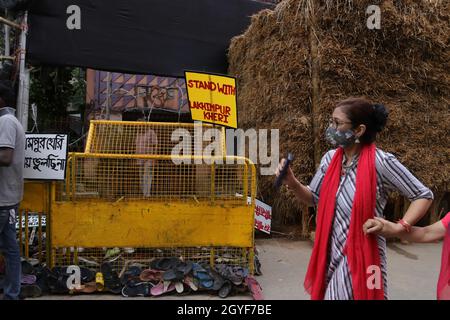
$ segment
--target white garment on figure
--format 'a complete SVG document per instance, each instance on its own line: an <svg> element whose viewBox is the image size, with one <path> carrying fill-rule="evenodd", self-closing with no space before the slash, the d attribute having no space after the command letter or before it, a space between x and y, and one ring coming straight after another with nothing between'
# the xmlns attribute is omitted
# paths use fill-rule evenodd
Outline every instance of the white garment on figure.
<svg viewBox="0 0 450 320"><path fill-rule="evenodd" d="M140 188L143 195L147 197L151 196L151 192L153 176L153 172L155 160L151 160L139 159L137 162L140 168L139 170L140 182ZM157 136L154 130L148 129L145 133L137 136L136 141L136 154L152 155L156 153L158 142Z"/></svg>

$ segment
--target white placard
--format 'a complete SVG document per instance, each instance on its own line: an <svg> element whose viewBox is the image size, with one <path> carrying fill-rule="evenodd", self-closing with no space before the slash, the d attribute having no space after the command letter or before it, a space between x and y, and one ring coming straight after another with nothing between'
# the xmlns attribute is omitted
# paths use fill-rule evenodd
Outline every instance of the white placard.
<svg viewBox="0 0 450 320"><path fill-rule="evenodd" d="M272 210L271 206L268 205L259 200L255 199L255 227L256 229L266 233L270 234L271 230L271 222Z"/></svg>
<svg viewBox="0 0 450 320"><path fill-rule="evenodd" d="M38 227L39 225L39 215L37 214L29 214L28 217L28 228L34 227ZM44 214L41 218L41 226L44 227L46 226L46 217ZM25 227L25 215L22 215L21 228L24 229ZM17 221L15 226L17 231L19 228L19 221Z"/></svg>
<svg viewBox="0 0 450 320"><path fill-rule="evenodd" d="M24 179L55 180L64 180L65 176L66 163L67 159L67 149L68 137L64 134L26 134L25 152L24 173Z"/></svg>

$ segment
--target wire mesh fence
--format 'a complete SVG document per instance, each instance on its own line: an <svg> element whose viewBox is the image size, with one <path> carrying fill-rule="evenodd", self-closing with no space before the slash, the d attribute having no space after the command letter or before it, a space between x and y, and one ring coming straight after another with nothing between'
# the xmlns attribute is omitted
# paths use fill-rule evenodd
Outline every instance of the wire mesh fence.
<svg viewBox="0 0 450 320"><path fill-rule="evenodd" d="M36 259L40 262L46 261L47 257L47 239L46 235L47 229L47 213L39 212L32 212L28 210L18 210L17 221L16 223L17 235L19 242L20 255L27 259L31 258Z"/></svg>
<svg viewBox="0 0 450 320"><path fill-rule="evenodd" d="M118 155L108 155L72 153L69 158L67 169L67 177L65 181L58 184L56 200L61 201L81 201L91 199L96 199L108 201L129 200L169 201L173 200L212 201L234 201L238 203L243 202L243 195L250 196L254 186L251 181L255 178L255 173L250 163L236 163L242 159L235 157L216 158L223 163L199 164L192 163L196 160L189 157L183 159L189 163L174 164L170 157L132 155L125 157Z"/></svg>
<svg viewBox="0 0 450 320"><path fill-rule="evenodd" d="M171 155L175 147L181 142L188 142L188 147L184 151L189 155L203 155L203 152L207 146L213 143L217 146L210 155L214 156L225 155L225 129L206 124L180 123L138 122L119 121L107 121L98 120L91 121L85 153L117 154ZM206 133L207 139L204 139Z"/></svg>
<svg viewBox="0 0 450 320"><path fill-rule="evenodd" d="M247 215L251 209L247 197L254 201L256 193L256 170L250 160L241 157L225 156L225 136L223 128L213 131L217 148L206 157L201 152L212 141L195 144L187 154L174 155L172 151L181 136L193 142L198 136L199 125L193 124L133 122L92 121L87 141L85 153L70 153L67 162L66 180L56 183L54 200L61 203L70 202L83 206L93 202L104 203L134 202L136 207L148 208L151 203L186 202L211 205L219 207L226 205L246 207L241 213ZM58 247L51 245L51 265L63 266L75 264L97 270L103 262L108 261L118 270L122 270L132 263L148 265L153 258L176 257L186 260L208 263L212 265L220 263L251 268L253 261L253 250L248 239L242 247L222 246L235 244L219 239L204 247L192 247L204 242L178 243L173 246L168 245L170 241L161 246L154 246L150 243L134 248L114 247L115 238L90 247L84 243L83 249L75 245L77 239L63 237L58 238ZM250 219L244 228L250 240L253 225ZM98 233L92 228L82 238L97 237ZM201 130L216 129L211 125L202 124ZM77 212L73 220L75 223L83 213ZM139 214L139 209L125 213L129 215ZM224 209L214 214L227 214L228 210ZM58 212L53 212L53 219L58 219ZM94 213L91 221L99 222ZM128 231L133 227L123 226ZM123 241L116 245L125 245Z"/></svg>
<svg viewBox="0 0 450 320"><path fill-rule="evenodd" d="M151 261L155 259L176 257L183 261L190 261L205 264L209 264L213 266L217 264L225 264L233 266L239 266L250 269L251 257L252 248L230 247L184 247L162 248L122 248L117 247L111 248L80 248L69 247L65 248L52 248L52 260L54 265L61 266L78 265L95 271L99 270L102 263L107 261L116 271L123 271L132 264L139 264L144 268L149 268Z"/></svg>

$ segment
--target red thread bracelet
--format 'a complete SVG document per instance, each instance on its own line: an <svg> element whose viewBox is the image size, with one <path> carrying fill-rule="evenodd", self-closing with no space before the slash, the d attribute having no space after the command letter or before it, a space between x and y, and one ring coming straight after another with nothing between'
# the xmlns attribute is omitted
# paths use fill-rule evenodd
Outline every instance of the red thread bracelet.
<svg viewBox="0 0 450 320"><path fill-rule="evenodd" d="M408 234L411 230L411 225L409 223L402 219L400 219L397 223L401 224L405 229L407 233L408 231Z"/></svg>

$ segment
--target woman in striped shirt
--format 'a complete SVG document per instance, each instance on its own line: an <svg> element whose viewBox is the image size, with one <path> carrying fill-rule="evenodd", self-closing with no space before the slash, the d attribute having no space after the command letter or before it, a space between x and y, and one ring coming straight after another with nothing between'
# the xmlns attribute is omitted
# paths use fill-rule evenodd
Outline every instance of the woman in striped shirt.
<svg viewBox="0 0 450 320"><path fill-rule="evenodd" d="M310 184L306 186L300 183L289 168L283 182L292 190L299 201L312 206L317 206L316 232L314 246L304 284L312 299L342 300L359 299L387 299L386 252L386 241L382 235L366 237L363 232L363 224L369 219L382 216L387 202L389 192L396 190L409 199L411 203L402 220L394 226L398 232L415 223L425 215L433 198L432 192L426 187L405 167L394 156L375 147L376 134L383 129L387 121L387 111L382 104L373 104L362 98L349 98L338 103L333 112L326 134L326 139L337 148L329 151L323 156L318 169ZM277 171L277 177L286 159L282 159Z"/></svg>

